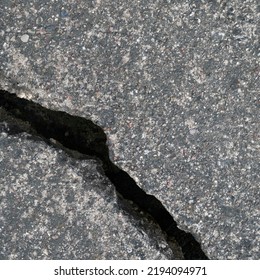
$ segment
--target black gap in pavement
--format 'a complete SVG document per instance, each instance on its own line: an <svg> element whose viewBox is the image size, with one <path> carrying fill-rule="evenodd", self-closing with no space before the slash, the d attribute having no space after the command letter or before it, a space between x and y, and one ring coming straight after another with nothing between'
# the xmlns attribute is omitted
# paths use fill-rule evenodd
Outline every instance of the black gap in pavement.
<svg viewBox="0 0 260 280"><path fill-rule="evenodd" d="M185 259L190 260L195 259L200 260L208 259L202 250L200 245L191 234L179 229L173 218L158 199L151 195L146 194L127 173L119 168L110 161L108 148L106 144L106 135L102 129L91 121L81 117L70 115L64 112L51 110L43 107L31 101L17 97L16 95L0 89L0 106L4 108L7 112L16 118L20 119L29 123L35 134L46 139L54 139L61 143L64 147L77 151L83 154L96 157L101 160L105 174L114 185L117 191L126 199L133 201L141 209L152 216L157 223L166 234L170 241L173 237L182 249L183 254Z"/></svg>

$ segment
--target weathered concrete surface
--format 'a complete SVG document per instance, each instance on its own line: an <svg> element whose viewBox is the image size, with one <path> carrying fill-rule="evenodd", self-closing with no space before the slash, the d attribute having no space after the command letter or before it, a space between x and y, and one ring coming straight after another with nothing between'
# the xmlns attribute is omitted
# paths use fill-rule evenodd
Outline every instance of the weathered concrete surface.
<svg viewBox="0 0 260 280"><path fill-rule="evenodd" d="M108 136L112 160L131 175L141 187L161 200L182 228L192 232L201 243L204 250L210 258L223 259L256 259L260 257L259 222L259 68L259 4L257 0L205 1L168 1L164 0L150 1L51 1L46 4L39 0L29 1L3 1L0 10L1 32L0 83L2 88L17 92L21 96L36 101L49 108L62 110L91 119L104 128Z"/></svg>
<svg viewBox="0 0 260 280"><path fill-rule="evenodd" d="M133 211L129 212L129 208L117 199L114 188L106 178L98 172L99 163L93 159L77 161L67 156L63 151L54 149L43 142L34 140L27 134L9 136L6 132L0 132L0 259L167 259L176 258L166 242L160 229L141 214Z"/></svg>

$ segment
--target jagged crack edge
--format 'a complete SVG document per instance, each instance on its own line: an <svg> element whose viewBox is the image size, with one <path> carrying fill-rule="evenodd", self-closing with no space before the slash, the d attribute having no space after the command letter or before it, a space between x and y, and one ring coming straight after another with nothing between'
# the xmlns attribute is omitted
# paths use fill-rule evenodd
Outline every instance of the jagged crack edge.
<svg viewBox="0 0 260 280"><path fill-rule="evenodd" d="M105 174L114 185L117 191L126 199L133 201L139 207L152 216L157 223L166 234L169 241L174 238L182 249L183 254L185 259L208 259L202 250L200 245L192 235L192 234L179 229L176 222L171 215L157 198L151 195L146 194L127 173L111 162L109 155L108 147L106 143L107 138L102 128L98 126L91 121L82 117L77 116L73 116L67 113L59 111L55 111L45 108L38 104L28 100L18 97L14 94L0 89L0 106L16 118L20 119L29 123L35 133L47 139L54 139L60 142L66 148L77 151L82 154L98 157L101 161Z"/></svg>

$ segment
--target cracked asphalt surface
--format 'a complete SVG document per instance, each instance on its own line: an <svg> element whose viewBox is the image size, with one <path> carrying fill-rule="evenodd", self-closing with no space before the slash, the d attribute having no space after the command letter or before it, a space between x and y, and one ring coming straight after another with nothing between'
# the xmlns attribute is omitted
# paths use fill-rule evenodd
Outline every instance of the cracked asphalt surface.
<svg viewBox="0 0 260 280"><path fill-rule="evenodd" d="M111 160L135 179L139 186L159 199L182 228L192 233L201 244L205 253L212 259L259 259L260 246L259 227L259 96L260 81L259 76L259 5L257 0L207 1L167 1L163 0L123 1L51 1L47 4L41 1L3 1L0 7L1 23L0 38L0 83L1 87L49 108L88 118L102 127L107 134Z"/></svg>

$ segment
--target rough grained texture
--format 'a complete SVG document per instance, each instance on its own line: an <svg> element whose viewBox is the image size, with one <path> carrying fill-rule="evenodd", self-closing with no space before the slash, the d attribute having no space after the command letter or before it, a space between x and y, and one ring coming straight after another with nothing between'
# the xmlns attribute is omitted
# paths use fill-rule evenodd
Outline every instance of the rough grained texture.
<svg viewBox="0 0 260 280"><path fill-rule="evenodd" d="M130 213L128 207L117 199L114 188L105 177L97 171L99 164L94 160L88 160L76 161L70 158L63 152L50 147L40 141L33 140L30 136L25 134L10 137L6 132L1 132L0 137L0 259L164 259L175 258L159 229L140 214L134 211Z"/></svg>
<svg viewBox="0 0 260 280"><path fill-rule="evenodd" d="M141 187L161 200L182 228L191 231L201 243L209 258L247 259L260 257L259 222L259 76L259 5L257 0L205 1L201 0L187 1L146 0L140 1L52 1L47 5L41 1L5 1L0 10L2 30L0 40L1 48L0 83L3 87L51 108L65 111L90 118L103 127L108 136L112 160L131 175Z"/></svg>

